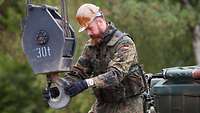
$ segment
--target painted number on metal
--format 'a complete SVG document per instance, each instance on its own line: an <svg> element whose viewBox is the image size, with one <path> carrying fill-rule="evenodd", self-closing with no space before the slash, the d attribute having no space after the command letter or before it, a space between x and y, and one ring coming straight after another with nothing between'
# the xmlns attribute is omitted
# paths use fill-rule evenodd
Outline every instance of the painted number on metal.
<svg viewBox="0 0 200 113"><path fill-rule="evenodd" d="M51 56L51 50L49 46L45 47L36 48L36 55L37 53L36 57L39 58L43 58Z"/></svg>

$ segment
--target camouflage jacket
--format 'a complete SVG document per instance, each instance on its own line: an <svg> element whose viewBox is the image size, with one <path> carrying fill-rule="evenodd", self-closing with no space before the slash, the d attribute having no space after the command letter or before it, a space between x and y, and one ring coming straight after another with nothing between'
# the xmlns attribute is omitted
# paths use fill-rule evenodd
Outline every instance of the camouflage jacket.
<svg viewBox="0 0 200 113"><path fill-rule="evenodd" d="M140 75L130 74L128 74L128 73L130 69L131 65L139 63L138 62L136 48L134 43L132 39L127 35L116 29L113 25L109 24L109 26L104 35L104 39L101 43L101 44L97 46L93 44L92 44L91 40L88 41L85 46L81 56L79 58L77 62L73 67L71 72L67 74L71 76L66 76L66 79L76 80L78 79L82 79L93 78L95 85L93 88L94 93L97 98L98 101L109 102L117 102L129 97L136 95L141 94L143 87Z"/></svg>

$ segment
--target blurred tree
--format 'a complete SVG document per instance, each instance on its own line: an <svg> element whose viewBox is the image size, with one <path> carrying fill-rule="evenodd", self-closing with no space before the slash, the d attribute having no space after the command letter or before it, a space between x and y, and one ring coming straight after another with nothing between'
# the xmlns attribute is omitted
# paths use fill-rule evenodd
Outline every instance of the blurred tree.
<svg viewBox="0 0 200 113"><path fill-rule="evenodd" d="M0 109L1 113L40 113L45 111L44 103L42 101L41 94L41 90L39 86L38 82L35 82L36 78L31 72L30 68L25 64L21 64L17 62L9 56L4 55L0 54L0 81L1 79L0 87L1 91L0 92Z"/></svg>
<svg viewBox="0 0 200 113"><path fill-rule="evenodd" d="M192 37L192 33L188 25L193 26L197 23L196 15L198 14L192 9L182 9L180 2L175 3L171 3L170 1L165 0L161 2L160 0L152 1L148 0L144 1L134 1L130 0L122 1L124 0L119 0L111 7L112 14L109 16L111 20L113 20L116 25L120 27L124 31L130 33L134 38L139 54L141 62L145 65L145 70L153 72L158 71L162 68L167 67L174 66L193 65L195 64L194 59L194 54L192 50L192 39L188 37Z"/></svg>

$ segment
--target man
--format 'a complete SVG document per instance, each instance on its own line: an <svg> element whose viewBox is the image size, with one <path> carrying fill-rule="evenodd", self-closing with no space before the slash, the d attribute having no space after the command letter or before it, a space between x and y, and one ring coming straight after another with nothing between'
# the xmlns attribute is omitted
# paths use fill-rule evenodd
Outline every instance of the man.
<svg viewBox="0 0 200 113"><path fill-rule="evenodd" d="M79 23L81 27L79 30L79 32L85 31L90 37L86 44L84 49L76 64L75 64L70 72L66 74L65 79L71 81L71 85L65 88L65 92L72 97L89 88L92 88L96 97L96 101L93 105L89 113L143 113L143 100L141 94L144 90L144 85L142 82L141 75L134 70L138 63L137 54L134 42L127 34L123 33L116 28L112 23L106 21L100 9L96 5L90 4L83 4L77 11L76 18Z"/></svg>

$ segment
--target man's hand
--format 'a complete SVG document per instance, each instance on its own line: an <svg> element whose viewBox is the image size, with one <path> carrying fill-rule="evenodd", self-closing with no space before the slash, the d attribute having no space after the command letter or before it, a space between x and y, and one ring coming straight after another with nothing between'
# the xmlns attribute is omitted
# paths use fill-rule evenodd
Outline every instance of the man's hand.
<svg viewBox="0 0 200 113"><path fill-rule="evenodd" d="M46 102L47 101L51 98L55 98L59 96L59 91L57 87L54 87L50 88L50 90L46 89L45 88L42 92L43 98Z"/></svg>
<svg viewBox="0 0 200 113"><path fill-rule="evenodd" d="M88 86L85 80L81 80L81 81L76 82L70 86L65 88L65 93L70 96L72 97L78 94L88 88Z"/></svg>
<svg viewBox="0 0 200 113"><path fill-rule="evenodd" d="M50 79L54 82L58 80L59 78L59 74L57 73L51 73L49 77L49 79Z"/></svg>
<svg viewBox="0 0 200 113"><path fill-rule="evenodd" d="M72 97L80 93L89 87L94 85L94 83L92 79L85 79L87 80L83 80L75 82L75 83L68 87L65 87L65 93L68 95Z"/></svg>

